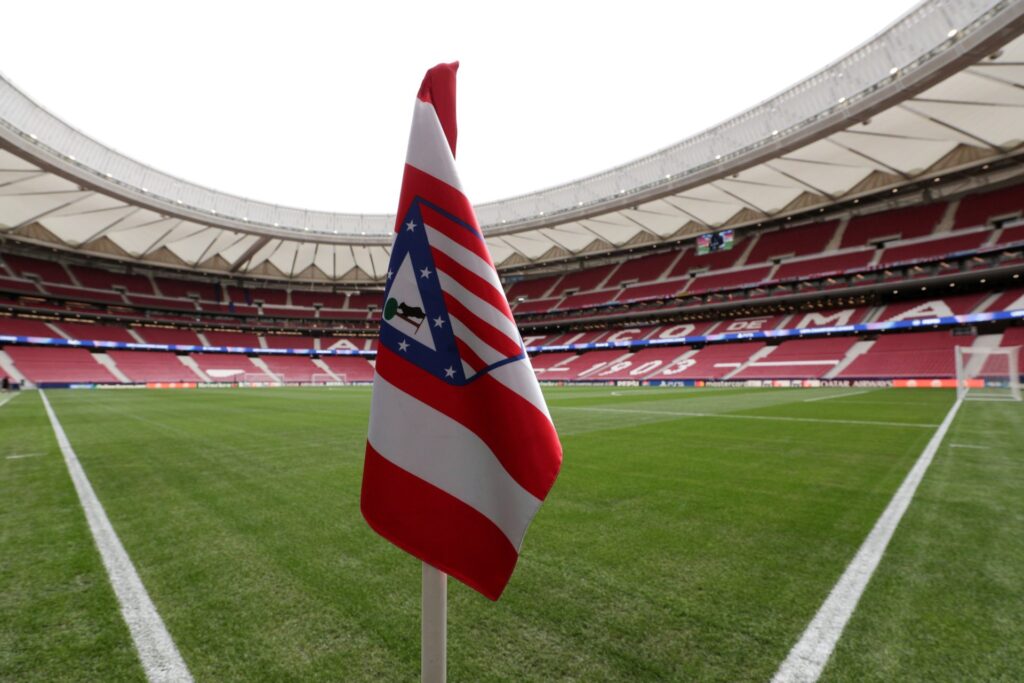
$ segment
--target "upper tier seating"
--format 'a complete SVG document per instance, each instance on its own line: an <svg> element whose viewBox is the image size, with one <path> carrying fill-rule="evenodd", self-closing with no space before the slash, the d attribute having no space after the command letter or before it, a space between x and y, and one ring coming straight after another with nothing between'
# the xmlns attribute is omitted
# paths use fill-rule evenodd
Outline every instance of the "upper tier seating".
<svg viewBox="0 0 1024 683"><path fill-rule="evenodd" d="M212 346L240 347L249 348L259 348L260 344L257 335L237 332L220 332L208 331L203 334Z"/></svg>
<svg viewBox="0 0 1024 683"><path fill-rule="evenodd" d="M62 321L55 323L69 338L78 340L101 341L107 341L137 343L136 339L130 334L126 328L94 323L79 323L67 321Z"/></svg>
<svg viewBox="0 0 1024 683"><path fill-rule="evenodd" d="M666 277L673 278L685 276L692 270L704 270L713 271L731 268L739 259L748 243L742 235L738 235L733 248L729 250L715 252L702 255L697 255L695 247L686 247L683 254L673 267Z"/></svg>
<svg viewBox="0 0 1024 683"><path fill-rule="evenodd" d="M300 306L311 308L315 305L319 304L326 308L341 309L345 307L346 295L337 293L296 290L291 290L291 301L293 306Z"/></svg>
<svg viewBox="0 0 1024 683"><path fill-rule="evenodd" d="M575 332L570 332L563 334L554 336L544 341L544 345L554 346L557 345L582 344L595 343L599 341L608 334L608 330L596 330L598 331Z"/></svg>
<svg viewBox="0 0 1024 683"><path fill-rule="evenodd" d="M220 293L220 287L214 283L189 280L172 279L164 277L154 277L155 282L161 293L166 297L184 299L190 296L197 296L201 299L214 302L222 300Z"/></svg>
<svg viewBox="0 0 1024 683"><path fill-rule="evenodd" d="M106 353L115 363L118 369L130 380L137 383L156 382L196 382L202 380L191 368L182 363L174 353L162 351L133 351L111 350Z"/></svg>
<svg viewBox="0 0 1024 683"><path fill-rule="evenodd" d="M952 256L958 252L974 250L982 246L991 236L990 231L981 231L965 234L960 234L913 244L886 248L880 258L879 265L889 265L904 264Z"/></svg>
<svg viewBox="0 0 1024 683"><path fill-rule="evenodd" d="M0 334L15 336L26 336L50 338L59 338L59 334L51 328L44 321L21 318L0 317Z"/></svg>
<svg viewBox="0 0 1024 683"><path fill-rule="evenodd" d="M2 257L10 269L16 274L22 277L29 275L34 275L46 282L70 285L74 284L70 277L61 264L53 261L47 261L25 256L12 254L6 254Z"/></svg>
<svg viewBox="0 0 1024 683"><path fill-rule="evenodd" d="M11 358L20 372L30 381L37 384L52 383L118 383L118 380L85 349L60 347L26 347L6 347L5 351Z"/></svg>
<svg viewBox="0 0 1024 683"><path fill-rule="evenodd" d="M601 284L618 264L614 264L567 273L562 278L549 294L549 296L559 296L574 290L582 292L593 290Z"/></svg>
<svg viewBox="0 0 1024 683"><path fill-rule="evenodd" d="M1019 288L1002 292L990 305L986 307L986 311L1004 311L1020 309L1024 309L1024 288Z"/></svg>
<svg viewBox="0 0 1024 683"><path fill-rule="evenodd" d="M841 244L841 248L864 245L886 239L906 239L928 235L933 231L946 209L946 204L937 203L929 205L914 206L855 217L850 220L845 230Z"/></svg>
<svg viewBox="0 0 1024 683"><path fill-rule="evenodd" d="M1024 187L1020 185L997 190L969 195L962 199L957 209L954 224L954 229L965 228L985 224L994 219L1020 215L1024 210Z"/></svg>
<svg viewBox="0 0 1024 683"><path fill-rule="evenodd" d="M761 233L747 260L748 264L761 263L777 257L806 255L823 252L834 235L839 223L838 221L829 221L824 223L805 225L797 227Z"/></svg>
<svg viewBox="0 0 1024 683"><path fill-rule="evenodd" d="M626 286L615 298L615 303L629 303L653 299L673 297L684 291L690 281L677 279L650 284L641 284Z"/></svg>
<svg viewBox="0 0 1024 683"><path fill-rule="evenodd" d="M1015 227L1005 228L997 240L997 245L1006 245L1020 242L1024 242L1024 225L1016 226Z"/></svg>
<svg viewBox="0 0 1024 683"><path fill-rule="evenodd" d="M874 256L876 249L866 249L857 251L825 257L783 262L776 271L773 279L783 281L798 279L807 279L815 277L824 277L841 274L847 271L866 269Z"/></svg>
<svg viewBox="0 0 1024 683"><path fill-rule="evenodd" d="M264 339L268 348L278 348L313 349L315 342L314 338L305 336L295 335L265 335Z"/></svg>
<svg viewBox="0 0 1024 683"><path fill-rule="evenodd" d="M152 284L148 277L136 274L119 273L77 265L70 265L69 268L83 287L95 289L110 289L114 287L122 287L130 292L153 295L154 291Z"/></svg>
<svg viewBox="0 0 1024 683"><path fill-rule="evenodd" d="M643 283L658 280L674 262L679 255L679 251L669 251L631 259L623 262L608 279L603 285L604 288L612 288L631 281Z"/></svg>
<svg viewBox="0 0 1024 683"><path fill-rule="evenodd" d="M173 328L147 328L136 328L136 333L144 339L147 343L162 344L189 345L197 346L203 344L198 336L192 330Z"/></svg>
<svg viewBox="0 0 1024 683"><path fill-rule="evenodd" d="M529 299L534 299L542 297L561 276L548 276L539 278L519 281L512 284L507 291L507 297L510 302L514 302L520 297L525 297Z"/></svg>
<svg viewBox="0 0 1024 683"><path fill-rule="evenodd" d="M987 296L983 294L971 294L965 295L946 297L940 299L904 301L887 305L875 319L879 322L890 322L914 319L966 314L972 312L982 301Z"/></svg>
<svg viewBox="0 0 1024 683"><path fill-rule="evenodd" d="M765 279L771 270L771 266L756 267L697 276L686 291L690 294L698 294L755 285Z"/></svg>

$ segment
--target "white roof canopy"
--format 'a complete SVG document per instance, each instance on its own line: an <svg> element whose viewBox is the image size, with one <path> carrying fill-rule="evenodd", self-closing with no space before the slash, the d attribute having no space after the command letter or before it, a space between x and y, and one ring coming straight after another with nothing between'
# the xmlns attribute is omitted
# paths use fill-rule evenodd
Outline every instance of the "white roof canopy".
<svg viewBox="0 0 1024 683"><path fill-rule="evenodd" d="M644 158L570 184L476 207L497 265L513 267L674 239L716 228L753 224L1010 156L1024 143L1024 28L1024 1L929 0L845 57L779 95L707 131ZM0 79L0 235L122 259L242 275L333 282L380 282L386 272L393 216L322 213L276 206L218 192L169 176L100 145L32 102L6 80Z"/></svg>

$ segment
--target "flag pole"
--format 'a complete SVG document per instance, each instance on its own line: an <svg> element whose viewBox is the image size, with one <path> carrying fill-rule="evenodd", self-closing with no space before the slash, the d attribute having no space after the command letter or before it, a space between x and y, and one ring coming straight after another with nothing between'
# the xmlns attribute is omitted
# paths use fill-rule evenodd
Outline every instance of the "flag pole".
<svg viewBox="0 0 1024 683"><path fill-rule="evenodd" d="M446 615L447 575L424 561L422 567L422 595L421 602L422 612L421 635L421 683L446 683Z"/></svg>

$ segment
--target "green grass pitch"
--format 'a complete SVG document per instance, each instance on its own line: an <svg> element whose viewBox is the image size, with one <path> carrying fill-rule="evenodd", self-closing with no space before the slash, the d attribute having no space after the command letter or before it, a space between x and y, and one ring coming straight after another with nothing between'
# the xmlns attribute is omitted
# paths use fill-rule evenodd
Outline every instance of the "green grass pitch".
<svg viewBox="0 0 1024 683"><path fill-rule="evenodd" d="M570 388L546 391L566 451L562 474L527 535L518 568L503 598L494 604L452 580L449 585L449 679L453 681L768 681L796 642L955 400L950 391L932 390ZM419 563L371 532L359 515L358 502L370 393L368 388L279 390L51 391L47 394L120 538L196 681L410 681L419 678ZM1024 676L1024 407L1017 403L967 402L957 417L824 673L822 681L1019 681ZM0 681L140 681L145 679L37 393L28 392L0 407Z"/></svg>

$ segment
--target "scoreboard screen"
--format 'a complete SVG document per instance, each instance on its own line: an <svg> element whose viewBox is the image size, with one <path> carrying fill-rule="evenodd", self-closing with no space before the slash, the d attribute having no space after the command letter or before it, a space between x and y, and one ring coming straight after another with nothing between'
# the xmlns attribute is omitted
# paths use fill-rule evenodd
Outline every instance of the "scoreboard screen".
<svg viewBox="0 0 1024 683"><path fill-rule="evenodd" d="M732 249L734 240L734 231L731 229L721 231L703 234L697 238L697 253L700 255Z"/></svg>

